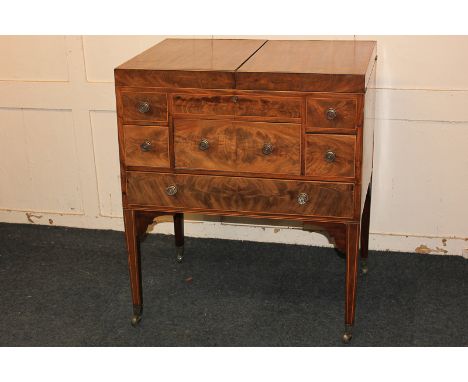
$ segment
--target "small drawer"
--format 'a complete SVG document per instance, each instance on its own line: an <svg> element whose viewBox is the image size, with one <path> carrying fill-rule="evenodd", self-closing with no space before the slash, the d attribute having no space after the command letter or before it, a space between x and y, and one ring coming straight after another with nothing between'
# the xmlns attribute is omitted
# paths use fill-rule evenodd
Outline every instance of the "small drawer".
<svg viewBox="0 0 468 382"><path fill-rule="evenodd" d="M305 160L305 176L330 177L355 177L355 156L356 136L352 135L318 134L308 134L306 137Z"/></svg>
<svg viewBox="0 0 468 382"><path fill-rule="evenodd" d="M301 128L300 124L230 121L232 120L202 120L174 119L174 137L175 167L179 168L254 173L268 173L300 175L300 146Z"/></svg>
<svg viewBox="0 0 468 382"><path fill-rule="evenodd" d="M128 125L124 125L123 129L124 135L124 144L125 162L126 166L141 166L165 168L170 167L169 154L169 135L167 126L150 126Z"/></svg>
<svg viewBox="0 0 468 382"><path fill-rule="evenodd" d="M173 96L173 114L200 115L205 115L234 116L235 112L235 98L230 95L204 95L182 94L177 94Z"/></svg>
<svg viewBox="0 0 468 382"><path fill-rule="evenodd" d="M307 126L314 128L332 128L355 129L356 125L357 109L356 100L351 98L347 99L325 98L315 98L307 97Z"/></svg>
<svg viewBox="0 0 468 382"><path fill-rule="evenodd" d="M127 200L130 205L147 206L158 208L172 208L181 210L216 211L246 213L261 215L277 214L345 218L353 217L354 195L354 185L349 183L341 183L250 178L200 175L168 174L163 174L139 172L127 172Z"/></svg>
<svg viewBox="0 0 468 382"><path fill-rule="evenodd" d="M124 123L164 123L168 120L167 97L165 93L126 92L122 92L121 96L123 111L123 119Z"/></svg>
<svg viewBox="0 0 468 382"><path fill-rule="evenodd" d="M190 115L221 116L232 117L234 116L247 118L252 117L258 120L273 120L278 122L285 121L300 122L301 116L301 98L272 97L235 95L204 95L182 94L176 94L173 98L173 110L174 114Z"/></svg>
<svg viewBox="0 0 468 382"><path fill-rule="evenodd" d="M271 97L245 96L239 96L238 99L236 112L236 116L251 117L264 117L273 119L279 121L289 121L300 122L301 116L301 98Z"/></svg>

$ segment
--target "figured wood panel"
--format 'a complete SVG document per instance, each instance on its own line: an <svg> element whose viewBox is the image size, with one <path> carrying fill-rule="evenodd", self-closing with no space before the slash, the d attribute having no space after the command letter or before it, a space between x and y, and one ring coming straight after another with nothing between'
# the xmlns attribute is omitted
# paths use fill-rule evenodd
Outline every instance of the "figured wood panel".
<svg viewBox="0 0 468 382"><path fill-rule="evenodd" d="M236 72L235 81L236 89L243 90L289 91L312 92L325 92L348 93L361 93L365 91L365 75L360 75L340 74L332 75L317 73L287 73L265 72Z"/></svg>
<svg viewBox="0 0 468 382"><path fill-rule="evenodd" d="M300 123L301 113L301 98L295 98L265 97L251 96L238 96L237 101L236 116L247 116L270 117L287 120L296 120Z"/></svg>
<svg viewBox="0 0 468 382"><path fill-rule="evenodd" d="M232 95L212 95L206 94L202 95L184 94L178 94L173 96L173 113L176 114L211 115L234 116L235 112L235 105Z"/></svg>
<svg viewBox="0 0 468 382"><path fill-rule="evenodd" d="M244 172L255 172L300 175L300 160L301 125L297 124L252 122L241 122L235 121L234 125L236 129L237 163L237 171ZM272 146L272 153L267 155L263 152L264 146L269 144Z"/></svg>
<svg viewBox="0 0 468 382"><path fill-rule="evenodd" d="M355 129L357 122L356 118L357 116L357 103L355 99L349 98L340 99L338 98L319 98L307 97L307 126L311 127L330 128L334 128ZM330 108L336 111L336 117L333 119L327 119L327 112Z"/></svg>
<svg viewBox="0 0 468 382"><path fill-rule="evenodd" d="M270 40L253 56L239 68L236 74L237 89L312 91L353 92L363 92L365 88L365 76L375 45L375 41L301 41L297 40L277 41Z"/></svg>
<svg viewBox="0 0 468 382"><path fill-rule="evenodd" d="M182 168L240 172L291 174L300 175L300 142L301 126L297 124L250 122L244 122L224 120L179 120L175 119L174 127L175 167ZM208 150L200 150L199 145L202 139L206 139L209 144ZM272 144L272 153L265 155L263 150L265 144Z"/></svg>
<svg viewBox="0 0 468 382"><path fill-rule="evenodd" d="M236 142L236 130L231 120L202 120L174 119L174 141L175 163L176 168L206 169L210 170L231 171L235 171L237 167L236 164L237 155ZM205 150L201 150L199 146L203 139L207 140L209 147Z"/></svg>
<svg viewBox="0 0 468 382"><path fill-rule="evenodd" d="M262 214L276 214L331 217L353 217L354 189L353 184L341 183L309 182L285 180L197 175L184 175L131 172L127 172L127 196L129 205L150 206L156 208L161 208L214 210L226 213L246 212ZM297 200L300 193L307 193L308 197L307 203L300 205ZM173 185L177 187L177 193L171 196L167 195L166 188Z"/></svg>
<svg viewBox="0 0 468 382"><path fill-rule="evenodd" d="M201 71L171 71L149 70L137 70L115 69L114 72L116 86L156 87L167 88L186 88L209 89L233 89L235 86L235 79L234 72L225 72L219 71L215 72Z"/></svg>
<svg viewBox="0 0 468 382"><path fill-rule="evenodd" d="M219 39L167 39L143 52L125 63L119 66L118 69L134 69L165 71L234 71L258 49L265 43L265 40Z"/></svg>
<svg viewBox="0 0 468 382"><path fill-rule="evenodd" d="M125 164L129 166L170 167L169 156L169 128L166 126L151 126L123 125L124 136L125 158ZM143 151L141 145L146 142L150 143L149 151Z"/></svg>
<svg viewBox="0 0 468 382"><path fill-rule="evenodd" d="M276 122L301 122L302 98L273 97L253 96L233 94L228 95L200 94L176 94L173 98L173 114L178 114L206 116L222 116L255 117L259 121L263 117L267 120L273 120Z"/></svg>
<svg viewBox="0 0 468 382"><path fill-rule="evenodd" d="M356 136L352 135L313 134L308 134L306 137L305 162L305 175L310 176L335 177L354 177L355 173L355 162ZM327 161L325 157L326 151L332 151L336 156L333 161Z"/></svg>
<svg viewBox="0 0 468 382"><path fill-rule="evenodd" d="M167 99L167 95L164 93L126 92L122 92L121 96L123 108L123 117L124 123L144 123L167 122L168 118ZM143 113L138 110L139 104L141 102L147 102L150 108L147 112Z"/></svg>
<svg viewBox="0 0 468 382"><path fill-rule="evenodd" d="M115 85L192 88L213 89L234 88L235 84L234 71L264 44L266 40L245 40L181 39L167 39L137 56L115 69Z"/></svg>
<svg viewBox="0 0 468 382"><path fill-rule="evenodd" d="M338 40L269 40L260 50L239 68L238 72L262 72L297 73L315 73L331 75L349 74L350 75L365 75L370 61L373 50L376 44L375 41Z"/></svg>

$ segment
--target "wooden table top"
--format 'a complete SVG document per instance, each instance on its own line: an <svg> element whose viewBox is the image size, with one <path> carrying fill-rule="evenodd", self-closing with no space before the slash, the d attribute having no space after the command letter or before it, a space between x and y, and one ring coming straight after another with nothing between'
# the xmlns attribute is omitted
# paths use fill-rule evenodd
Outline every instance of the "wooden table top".
<svg viewBox="0 0 468 382"><path fill-rule="evenodd" d="M167 39L143 52L120 66L119 69L167 70L210 71L235 71L253 54L267 41L265 40L250 40L244 39L239 40L233 39L229 40L221 39Z"/></svg>
<svg viewBox="0 0 468 382"><path fill-rule="evenodd" d="M149 78L147 71L159 72L169 84L173 74L176 83L180 83L181 75L174 72L183 72L183 87L228 88L251 90L318 91L351 92L364 92L368 77L376 56L376 41L336 40L266 40L232 39L167 39L121 65L116 70L116 84L127 85L128 73L120 79L118 72L126 71L143 72L144 78ZM210 72L219 79L215 82L205 81ZM158 74L153 73L151 78L155 79Z"/></svg>

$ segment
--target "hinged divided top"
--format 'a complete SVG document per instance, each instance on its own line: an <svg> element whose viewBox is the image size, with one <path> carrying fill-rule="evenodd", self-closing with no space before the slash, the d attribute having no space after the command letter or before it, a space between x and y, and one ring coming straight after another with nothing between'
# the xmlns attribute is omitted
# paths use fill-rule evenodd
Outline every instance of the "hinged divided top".
<svg viewBox="0 0 468 382"><path fill-rule="evenodd" d="M118 67L115 71L116 86L168 87L189 88L255 90L322 92L348 92L361 93L365 91L367 78L372 68L376 54L376 41L332 40L317 41L305 40L245 40L203 39L167 39Z"/></svg>

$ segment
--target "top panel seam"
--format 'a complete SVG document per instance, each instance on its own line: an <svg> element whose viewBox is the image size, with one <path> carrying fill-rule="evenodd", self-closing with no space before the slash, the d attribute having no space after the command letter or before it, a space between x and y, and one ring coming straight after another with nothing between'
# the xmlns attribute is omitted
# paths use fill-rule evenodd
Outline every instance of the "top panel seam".
<svg viewBox="0 0 468 382"><path fill-rule="evenodd" d="M260 46L251 54L236 68L235 68L233 72L235 73L248 61L266 44L271 40L265 40L261 46Z"/></svg>

